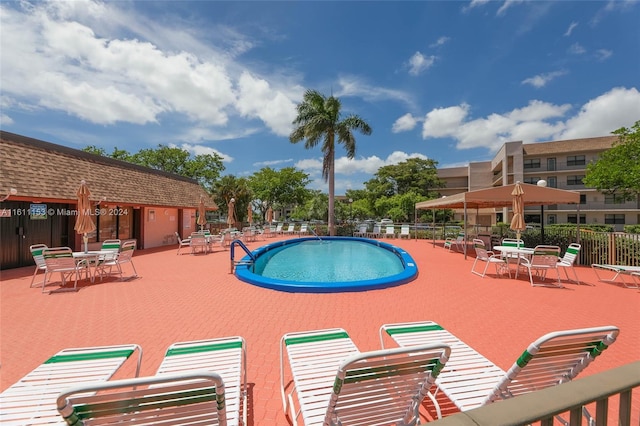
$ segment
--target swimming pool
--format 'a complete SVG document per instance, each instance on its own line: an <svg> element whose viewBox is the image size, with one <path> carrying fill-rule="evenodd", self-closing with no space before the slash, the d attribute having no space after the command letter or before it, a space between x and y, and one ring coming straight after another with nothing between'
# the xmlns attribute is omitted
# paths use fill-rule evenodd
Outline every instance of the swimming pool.
<svg viewBox="0 0 640 426"><path fill-rule="evenodd" d="M418 273L415 263L409 254L404 250L384 242L363 238L341 237L307 237L280 241L266 245L252 252L256 262L252 265L237 265L235 274L240 280L269 289L291 292L326 293L331 292L362 291L391 287L407 283L416 278ZM244 256L242 263L250 261L249 256Z"/></svg>

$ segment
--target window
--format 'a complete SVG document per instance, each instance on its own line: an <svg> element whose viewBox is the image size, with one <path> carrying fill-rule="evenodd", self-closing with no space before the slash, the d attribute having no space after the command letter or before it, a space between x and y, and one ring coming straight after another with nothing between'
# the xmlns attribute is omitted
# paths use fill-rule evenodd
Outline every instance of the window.
<svg viewBox="0 0 640 426"><path fill-rule="evenodd" d="M605 214L605 224L625 224L625 215L623 214Z"/></svg>
<svg viewBox="0 0 640 426"><path fill-rule="evenodd" d="M556 224L557 222L557 218L556 214L551 214L547 215L547 223L550 224Z"/></svg>
<svg viewBox="0 0 640 426"><path fill-rule="evenodd" d="M547 185L548 187L557 188L557 177L555 176L549 176L547 180Z"/></svg>
<svg viewBox="0 0 640 426"><path fill-rule="evenodd" d="M580 194L580 204L586 204L587 200L586 202L586 194Z"/></svg>
<svg viewBox="0 0 640 426"><path fill-rule="evenodd" d="M540 159L525 159L523 165L524 169L540 168Z"/></svg>
<svg viewBox="0 0 640 426"><path fill-rule="evenodd" d="M536 185L537 183L540 179L539 177L525 177L524 179L524 183L529 184L531 184Z"/></svg>
<svg viewBox="0 0 640 426"><path fill-rule="evenodd" d="M556 158L548 158L547 161L547 170L550 171L555 171L556 169Z"/></svg>
<svg viewBox="0 0 640 426"><path fill-rule="evenodd" d="M618 194L605 194L604 199L605 204L623 204L626 202L625 201L624 197Z"/></svg>
<svg viewBox="0 0 640 426"><path fill-rule="evenodd" d="M567 217L567 222L569 223L573 223L573 224L577 223L577 215L575 214L569 214ZM586 224L586 216L585 214L581 214L580 217L580 223L582 224Z"/></svg>
<svg viewBox="0 0 640 426"><path fill-rule="evenodd" d="M577 166L584 165L586 164L585 155L578 155L574 156L568 156L567 159L567 166Z"/></svg>
<svg viewBox="0 0 640 426"><path fill-rule="evenodd" d="M582 180L583 180L585 176L583 175L570 175L572 176L567 176L567 185L581 185L583 184Z"/></svg>

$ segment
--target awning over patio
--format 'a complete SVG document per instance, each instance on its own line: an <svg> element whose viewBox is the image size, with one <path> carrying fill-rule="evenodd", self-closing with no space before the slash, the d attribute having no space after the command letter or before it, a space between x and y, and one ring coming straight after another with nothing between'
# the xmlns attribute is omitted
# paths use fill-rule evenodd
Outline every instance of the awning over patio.
<svg viewBox="0 0 640 426"><path fill-rule="evenodd" d="M447 209L470 208L488 208L511 207L513 200L512 192L515 184L512 184L504 186L494 187L457 194L437 199L420 202L415 205L415 209ZM524 191L523 200L525 205L579 204L580 200L580 192L520 183Z"/></svg>

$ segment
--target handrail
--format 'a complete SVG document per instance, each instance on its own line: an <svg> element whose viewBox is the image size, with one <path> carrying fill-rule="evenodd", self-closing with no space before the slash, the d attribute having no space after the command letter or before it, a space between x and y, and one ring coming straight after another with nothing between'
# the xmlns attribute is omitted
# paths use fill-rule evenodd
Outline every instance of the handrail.
<svg viewBox="0 0 640 426"><path fill-rule="evenodd" d="M314 229L313 227L309 226L309 228L308 228L311 232L319 241L323 241L317 234Z"/></svg>
<svg viewBox="0 0 640 426"><path fill-rule="evenodd" d="M238 239L236 239L231 242L230 247L230 259L231 263L230 264L231 268L230 273L233 273L235 264L234 255L234 249L236 245L239 245L244 251L251 259L254 263L256 259L252 252L248 249L242 241Z"/></svg>

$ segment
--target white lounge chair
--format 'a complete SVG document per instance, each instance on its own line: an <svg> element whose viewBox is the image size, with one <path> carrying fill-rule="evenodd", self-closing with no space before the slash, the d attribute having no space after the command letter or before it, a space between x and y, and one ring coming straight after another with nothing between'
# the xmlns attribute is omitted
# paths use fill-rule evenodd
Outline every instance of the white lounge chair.
<svg viewBox="0 0 640 426"><path fill-rule="evenodd" d="M56 408L56 397L65 389L87 382L108 381L137 349L138 353L136 376L139 374L142 353L138 344L95 347L71 348L62 350L44 362L13 385L0 394L0 424L7 425L48 424L52 423L59 424L61 419Z"/></svg>
<svg viewBox="0 0 640 426"><path fill-rule="evenodd" d="M308 230L308 224L306 223L302 223L304 224L301 224L300 228L297 232L297 234L301 236L304 235L308 235L309 231Z"/></svg>
<svg viewBox="0 0 640 426"><path fill-rule="evenodd" d="M384 335L390 336L397 345L404 347L440 342L451 347L451 354L449 360L436 380L437 387L462 411L470 410L502 399L506 399L566 382L572 380L609 346L614 343L619 332L617 327L609 326L559 331L546 334L530 344L508 371L503 370L435 322L425 321L382 325L380 329L381 344L384 348Z"/></svg>
<svg viewBox="0 0 640 426"><path fill-rule="evenodd" d="M368 232L367 235L368 238L380 238L381 236L381 227L379 224L375 224L373 227L373 228L372 232Z"/></svg>
<svg viewBox="0 0 640 426"><path fill-rule="evenodd" d="M295 233L295 224L289 224L287 228L287 229L282 231L282 234L289 235L291 235Z"/></svg>
<svg viewBox="0 0 640 426"><path fill-rule="evenodd" d="M283 336L281 342L281 391L284 410L295 426L300 415L305 425L361 425L386 424L411 425L419 422L418 409L448 358L450 349L441 343L405 348L360 353L344 329L327 329L307 332L289 333ZM287 395L285 380L285 351L288 359L293 382L292 390ZM299 403L299 412L294 407L294 391Z"/></svg>
<svg viewBox="0 0 640 426"><path fill-rule="evenodd" d="M368 224L361 224L358 226L358 230L353 233L353 236L356 237L366 237L367 235Z"/></svg>
<svg viewBox="0 0 640 426"><path fill-rule="evenodd" d="M606 264L591 264L592 267L599 281L610 283L619 283L628 288L640 288L640 266L630 266ZM615 273L611 278L605 278L599 274L604 270ZM627 281L625 277L631 278L631 282ZM620 281L617 281L619 277Z"/></svg>
<svg viewBox="0 0 640 426"><path fill-rule="evenodd" d="M509 266L506 260L497 255L492 251L486 249L484 241L479 239L473 239L474 249L475 247L476 257L472 266L471 272L484 278L487 270L490 264L495 265L496 270L496 274L500 276L506 272L511 277ZM486 263L484 269L481 273L475 270L478 261Z"/></svg>
<svg viewBox="0 0 640 426"><path fill-rule="evenodd" d="M410 239L410 226L406 224L402 224L401 227L400 233L398 234L399 238L405 238Z"/></svg>
<svg viewBox="0 0 640 426"><path fill-rule="evenodd" d="M384 238L395 238L396 236L395 231L395 227L392 225L387 225L385 228Z"/></svg>

